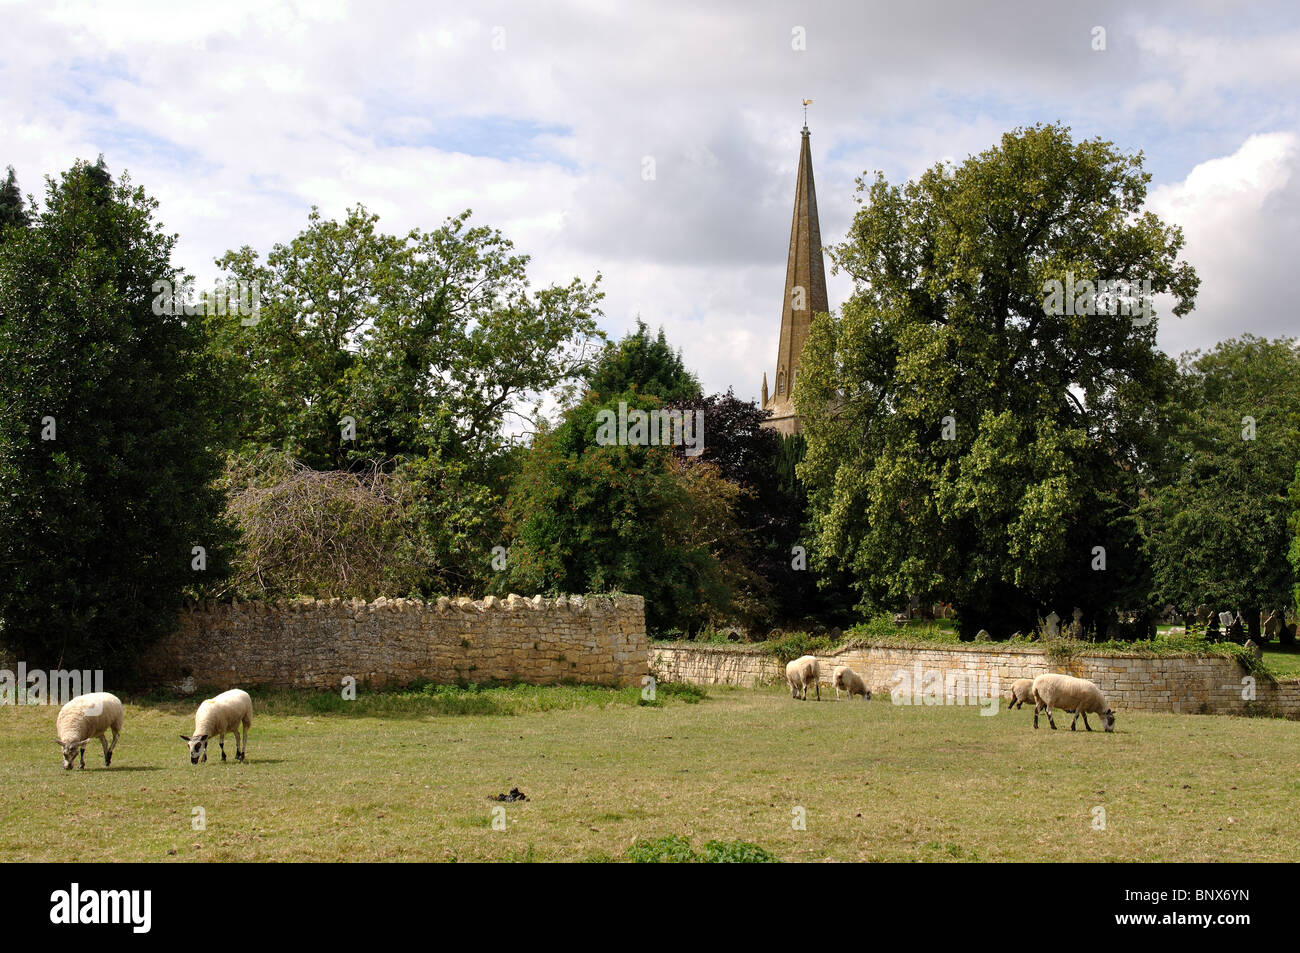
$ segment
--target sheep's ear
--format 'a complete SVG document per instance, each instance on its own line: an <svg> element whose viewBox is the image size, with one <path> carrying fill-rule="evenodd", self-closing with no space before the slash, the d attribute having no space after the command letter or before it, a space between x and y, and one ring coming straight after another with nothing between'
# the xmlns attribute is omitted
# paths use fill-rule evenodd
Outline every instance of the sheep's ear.
<svg viewBox="0 0 1300 953"><path fill-rule="evenodd" d="M188 742L191 740L189 736L184 736L183 734L179 736L182 740Z"/></svg>
<svg viewBox="0 0 1300 953"><path fill-rule="evenodd" d="M202 742L207 740L209 736L208 734L204 734L199 736L197 740Z"/></svg>

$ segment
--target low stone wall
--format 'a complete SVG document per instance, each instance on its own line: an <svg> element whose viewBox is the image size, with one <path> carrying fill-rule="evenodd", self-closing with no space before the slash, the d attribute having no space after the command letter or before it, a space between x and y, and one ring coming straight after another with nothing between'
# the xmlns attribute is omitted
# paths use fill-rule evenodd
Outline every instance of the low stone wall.
<svg viewBox="0 0 1300 953"><path fill-rule="evenodd" d="M1247 674L1236 661L1219 657L1119 655L1080 655L1059 661L1050 658L1043 649L1027 647L972 648L939 646L916 648L858 645L819 657L824 692L830 686L834 666L845 664L856 670L873 693L888 695L899 686L909 693L966 691L991 686L1005 699L1014 680L1049 672L1061 672L1093 680L1117 711L1130 710L1193 713L1271 714L1300 719L1300 680L1274 682L1262 677L1254 678L1254 699L1248 699ZM756 646L718 646L677 643L650 646L650 671L659 681L681 681L700 684L753 686L783 681L785 668Z"/></svg>
<svg viewBox="0 0 1300 953"><path fill-rule="evenodd" d="M647 671L647 641L641 596L525 598L513 595L505 599L419 601L378 599L373 602L296 600L288 603L209 604L184 612L177 631L147 652L139 671L146 683L176 685L190 678L199 685L226 686L247 685L340 690L344 677L375 686L407 684L420 678L437 683L511 681L548 685L565 681L611 685L638 684Z"/></svg>

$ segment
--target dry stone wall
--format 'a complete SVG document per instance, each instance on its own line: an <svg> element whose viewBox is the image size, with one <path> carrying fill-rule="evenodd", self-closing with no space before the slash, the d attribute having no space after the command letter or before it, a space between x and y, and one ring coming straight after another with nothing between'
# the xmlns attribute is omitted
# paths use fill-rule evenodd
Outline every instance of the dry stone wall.
<svg viewBox="0 0 1300 953"><path fill-rule="evenodd" d="M819 657L824 692L830 685L834 666L846 663L862 676L871 692L887 695L898 688L919 694L925 685L937 684L951 687L994 686L1005 699L1014 680L1049 672L1060 672L1094 680L1116 711L1131 710L1194 713L1261 713L1300 718L1300 680L1274 682L1260 676L1251 681L1236 661L1219 657L1116 655L1081 655L1058 661L1039 648L1013 647L990 649L939 646L919 648L858 645ZM650 649L650 672L659 680L706 684L753 686L783 681L785 668L757 647L668 644L653 644Z"/></svg>
<svg viewBox="0 0 1300 953"><path fill-rule="evenodd" d="M526 599L513 594L507 598L415 600L298 600L286 603L209 604L184 612L178 630L152 649L142 663L140 676L151 684L248 685L339 690L345 677L373 686L402 685L418 680L552 684L568 681L609 685L638 684L647 671L647 644L642 596L576 596Z"/></svg>

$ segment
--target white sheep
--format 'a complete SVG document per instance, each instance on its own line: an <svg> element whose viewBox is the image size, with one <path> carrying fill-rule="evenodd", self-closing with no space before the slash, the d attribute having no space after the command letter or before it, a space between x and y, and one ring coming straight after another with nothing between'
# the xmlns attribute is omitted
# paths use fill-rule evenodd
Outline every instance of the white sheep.
<svg viewBox="0 0 1300 953"><path fill-rule="evenodd" d="M1079 715L1083 716L1085 728L1091 732L1086 713L1100 714L1106 733L1114 730L1115 716L1098 687L1092 681L1061 674L1041 674L1034 679L1032 688L1035 701L1034 728L1038 728L1038 712L1046 709L1051 729L1056 730L1051 709L1058 708L1075 711L1070 727L1074 731Z"/></svg>
<svg viewBox="0 0 1300 953"><path fill-rule="evenodd" d="M246 761L247 734L252 722L252 705L250 696L243 690L233 688L213 698L203 701L196 712L193 736L179 736L188 743L192 765L206 761L206 749L210 737L218 735L222 762L227 761L224 747L224 738L226 733L234 732L236 745L236 761ZM243 730L241 739L240 726Z"/></svg>
<svg viewBox="0 0 1300 953"><path fill-rule="evenodd" d="M869 701L871 694L860 676L847 665L838 665L833 672L833 683L835 687L837 700L840 696L840 690L844 688L850 701L854 695L860 695Z"/></svg>
<svg viewBox="0 0 1300 953"><path fill-rule="evenodd" d="M1012 687L1009 709L1020 707L1025 703L1034 701L1033 694L1033 678L1022 678L1014 681Z"/></svg>
<svg viewBox="0 0 1300 953"><path fill-rule="evenodd" d="M806 700L808 686L814 686L816 690L816 698L820 701L819 664L815 656L806 655L789 662L786 667L786 678L794 698Z"/></svg>
<svg viewBox="0 0 1300 953"><path fill-rule="evenodd" d="M57 742L61 745L64 769L71 770L79 752L81 769L85 769L85 747L90 739L99 738L103 747L106 768L111 765L112 753L117 743L123 724L123 705L115 695L103 691L76 696L60 709L56 722ZM112 732L112 743L107 740L106 733L110 728Z"/></svg>

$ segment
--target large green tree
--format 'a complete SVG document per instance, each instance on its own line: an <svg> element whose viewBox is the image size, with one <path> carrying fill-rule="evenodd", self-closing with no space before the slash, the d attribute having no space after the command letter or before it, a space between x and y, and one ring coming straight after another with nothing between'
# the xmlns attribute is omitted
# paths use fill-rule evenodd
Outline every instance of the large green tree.
<svg viewBox="0 0 1300 953"><path fill-rule="evenodd" d="M586 372L597 331L599 280L531 289L525 272L529 259L493 228L469 226L467 211L432 232L413 231L402 237L381 233L376 216L357 206L341 221L327 220L313 209L306 229L287 244L274 246L264 264L250 247L227 253L219 262L231 278L259 287L262 308L255 324L233 313L223 323L221 342L231 373L243 371L242 440L247 449L279 449L316 468L345 468L357 460L378 461L440 453L483 461L502 448L507 423L533 424L527 402Z"/></svg>
<svg viewBox="0 0 1300 953"><path fill-rule="evenodd" d="M718 561L704 540L704 527L692 520L691 500L717 502L717 494L698 486L695 493L674 466L671 447L607 442L601 438L602 411L616 411L620 401L638 403L643 409L656 406L656 400L629 393L598 400L594 395L568 410L557 428L540 434L525 458L509 500L514 534L502 587L524 592L580 593L619 590L646 596L647 625L659 632L698 625L709 616L708 608L725 609L729 598Z"/></svg>
<svg viewBox="0 0 1300 953"><path fill-rule="evenodd" d="M815 318L803 355L795 398L809 446L799 472L808 489L817 560L849 570L868 605L900 604L911 594L952 599L966 637L983 627L1002 635L1032 626L1040 615L1079 606L1100 622L1112 608L1141 605L1149 586L1132 511L1167 431L1161 412L1175 374L1172 362L1157 350L1149 294L1172 291L1178 316L1191 309L1198 281L1190 266L1178 261L1183 235L1143 209L1148 179L1140 155L1124 155L1104 140L1074 142L1067 128L1051 124L1008 132L997 146L956 166L936 166L900 188L882 178L858 184L868 199L833 258L857 283L841 314ZM1097 297L1099 280L1136 282Z"/></svg>
<svg viewBox="0 0 1300 953"><path fill-rule="evenodd" d="M1285 608L1292 600L1295 573L1288 560L1290 504L1288 493L1300 456L1300 352L1293 338L1270 341L1249 335L1222 342L1207 353L1193 352L1182 357L1179 423L1171 443L1176 455L1168 478L1152 491L1141 506L1142 528L1154 569L1154 597L1186 611L1203 602L1218 610L1242 611L1254 637L1259 638L1259 611Z"/></svg>
<svg viewBox="0 0 1300 953"><path fill-rule="evenodd" d="M628 392L654 397L670 402L689 401L701 397L701 388L697 377L686 367L680 352L671 347L662 328L653 337L639 316L636 327L617 342L610 342L595 362L587 378L587 387L601 397Z"/></svg>
<svg viewBox="0 0 1300 953"><path fill-rule="evenodd" d="M220 519L224 500L214 484L221 471L222 422L202 322L156 312L154 282L182 279L169 261L176 237L164 234L153 216L158 204L125 177L114 183L102 161L94 165L78 163L58 180L48 180L45 207L34 211L29 228L10 231L0 251L0 494L0 642L33 665L122 669L137 650L173 627L186 590L221 573L228 532Z"/></svg>
<svg viewBox="0 0 1300 953"><path fill-rule="evenodd" d="M30 220L26 210L13 167L9 165L5 180L0 185L0 241L3 241L4 232L5 228L13 226L20 227L26 227Z"/></svg>

